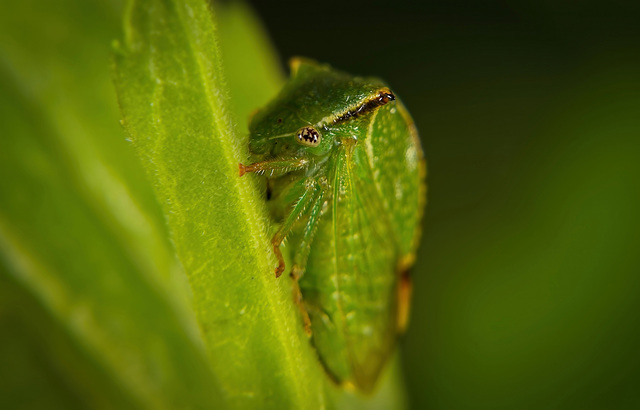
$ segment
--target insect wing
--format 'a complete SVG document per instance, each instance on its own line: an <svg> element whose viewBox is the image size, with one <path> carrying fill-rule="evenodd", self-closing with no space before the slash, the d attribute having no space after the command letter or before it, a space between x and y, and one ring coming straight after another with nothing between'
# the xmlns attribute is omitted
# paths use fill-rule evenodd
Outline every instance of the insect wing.
<svg viewBox="0 0 640 410"><path fill-rule="evenodd" d="M332 175L332 200L319 228L307 269L307 274L301 279L300 284L312 323L314 335L314 343L322 360L330 373L340 382L350 381L364 391L370 391L392 349L395 338L396 277L395 272L397 253L391 230L373 181L373 177L365 151L361 145L346 144L336 154Z"/></svg>
<svg viewBox="0 0 640 410"><path fill-rule="evenodd" d="M426 186L424 182L426 170L419 138L412 119L399 100L395 103L382 107L374 113L368 129L365 141L366 151L372 167L376 188L383 203L385 212L391 219L395 239L401 253L400 257L412 261L419 237L420 222L426 197ZM409 261L404 265L412 265Z"/></svg>

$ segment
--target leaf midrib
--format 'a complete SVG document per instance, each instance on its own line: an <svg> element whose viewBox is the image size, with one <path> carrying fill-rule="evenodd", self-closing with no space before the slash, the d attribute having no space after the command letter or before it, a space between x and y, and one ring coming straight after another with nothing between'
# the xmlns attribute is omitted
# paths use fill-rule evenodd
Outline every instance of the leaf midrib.
<svg viewBox="0 0 640 410"><path fill-rule="evenodd" d="M192 33L185 21L184 12L181 7L177 7L180 24L184 29L202 81L205 86L204 91L208 104L212 113L219 136L225 142L221 146L224 153L224 158L227 168L231 169L240 156L234 139L229 136L234 135L228 120L219 106L215 105L213 101L219 101L219 96L212 95L213 90L224 90L221 84L217 84L206 75L204 68L205 64L196 50ZM248 181L244 180L237 183L242 214L246 216L246 222L254 234L249 238L253 244L252 249L268 249L260 239L264 237L265 231L264 227L255 221L263 220L256 211L255 206L256 201L249 200L251 189L248 185ZM277 329L278 339L283 350L288 369L293 373L291 386L298 386L297 380L303 380L305 376L296 363L291 352L288 348L291 337L296 337L295 331L287 330L282 320L278 320L280 313L276 307L277 303L273 300L271 292L266 292L270 311ZM260 267L259 277L264 289L271 287L268 273L274 264L270 262L265 252L257 252L257 261ZM305 399L300 388L295 388L297 408L304 408ZM218 74L222 72L219 54L219 48L216 43L215 55L218 56L216 67Z"/></svg>

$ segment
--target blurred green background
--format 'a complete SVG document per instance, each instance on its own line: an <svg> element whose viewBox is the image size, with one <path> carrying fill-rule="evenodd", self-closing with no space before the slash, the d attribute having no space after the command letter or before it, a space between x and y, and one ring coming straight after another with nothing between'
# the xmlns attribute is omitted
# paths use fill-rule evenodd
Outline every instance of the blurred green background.
<svg viewBox="0 0 640 410"><path fill-rule="evenodd" d="M356 74L379 76L387 81L414 115L428 160L429 197L422 242L413 275L415 285L411 327L400 343L408 395L413 409L640 409L640 185L640 2L460 1L395 2L372 0L362 4L328 1L311 3L251 1L284 64L293 55L304 55ZM163 217L116 120L119 115L109 75L110 41L120 36L122 2L59 0L50 4L33 0L0 6L0 395L0 403L21 403L23 408L136 407L142 402L176 407L188 396L196 405L210 403L215 379L208 367L193 319L178 300L188 292L167 240Z"/></svg>
<svg viewBox="0 0 640 410"><path fill-rule="evenodd" d="M414 299L411 327L402 342L406 382L413 407L435 409L599 409L640 408L640 23L640 3L633 1L438 1L416 2L367 1L366 5L345 2L297 3L286 8L273 2L253 1L284 62L293 55L307 55L353 73L381 76L391 85L415 117L428 161L428 203L422 243L414 273Z"/></svg>

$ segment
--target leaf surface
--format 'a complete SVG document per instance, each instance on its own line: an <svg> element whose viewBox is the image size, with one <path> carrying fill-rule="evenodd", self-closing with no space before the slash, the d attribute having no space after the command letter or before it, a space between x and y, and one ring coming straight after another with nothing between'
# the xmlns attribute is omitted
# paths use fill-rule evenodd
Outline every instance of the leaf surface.
<svg viewBox="0 0 640 410"><path fill-rule="evenodd" d="M290 280L277 280L273 272L275 261L269 249L268 226L263 199L258 195L249 178L238 178L238 162L246 161L246 154L230 119L228 96L211 8L203 1L165 1L142 0L132 3L125 24L125 39L116 58L116 83L126 128L152 180L165 213L177 254L189 279L194 298L194 307L213 368L232 407L324 408L324 376L300 324L293 304Z"/></svg>
<svg viewBox="0 0 640 410"><path fill-rule="evenodd" d="M222 399L187 301L188 290L168 240L160 208L139 164L123 137L109 70L110 41L117 35L120 24L118 8L109 3L58 0L45 3L34 1L3 4L0 14L0 251L0 357L7 360L0 377L3 386L0 408L47 407L135 408L212 407L220 404Z"/></svg>

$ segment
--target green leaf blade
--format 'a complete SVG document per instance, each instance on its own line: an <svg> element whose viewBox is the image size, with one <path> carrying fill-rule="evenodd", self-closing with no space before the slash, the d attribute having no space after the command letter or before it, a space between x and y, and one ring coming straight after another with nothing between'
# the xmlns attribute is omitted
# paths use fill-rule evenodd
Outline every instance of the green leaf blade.
<svg viewBox="0 0 640 410"><path fill-rule="evenodd" d="M291 299L291 282L284 278L277 280L273 272L275 262L269 250L268 224L262 199L256 194L248 178L239 178L237 164L246 157L229 119L227 94L211 11L203 1L174 2L140 1L133 4L126 22L126 43L116 58L116 82L126 127L151 176L168 221L178 256L189 279L194 297L194 305L213 368L232 407L320 408L324 406L324 375L304 334Z"/></svg>
<svg viewBox="0 0 640 410"><path fill-rule="evenodd" d="M0 13L0 182L0 320L3 330L0 345L1 355L12 357L16 346L26 346L38 360L30 360L26 353L21 363L26 369L8 369L0 375L2 386L10 377L16 387L29 386L22 394L0 394L0 408L21 408L43 389L54 405L62 407L73 401L94 408L211 408L221 402L215 378L208 365L180 280L181 276L165 234L161 213L137 161L122 137L109 70L109 43L118 31L117 11L109 5L69 0L57 0L46 5L33 1L17 3ZM52 383L70 390L66 392L48 388ZM38 384L29 378L37 376L45 380ZM20 379L20 371L30 375Z"/></svg>
<svg viewBox="0 0 640 410"><path fill-rule="evenodd" d="M203 386L216 384L208 367L201 364L207 360L193 338L183 311L167 294L161 285L145 274L137 257L132 255L127 243L119 239L122 233L114 232L111 222L88 201L82 189L69 181L73 179L62 158L51 155L51 144L56 138L55 133L41 132L32 117L22 115L20 94L2 93L18 108L12 118L14 124L25 129L22 139L3 146L0 188L4 194L0 203L0 249L4 274L17 290L28 295L11 305L7 315L21 317L26 309L36 312L27 316L29 325L38 328L45 326L53 327L70 346L52 347L50 335L43 338L42 349L65 379L73 382L88 403L125 408L144 406L167 408L187 402L207 405L211 394ZM58 361L60 351L69 351L73 359ZM34 160L41 163L34 169ZM191 391L195 384L201 387Z"/></svg>

